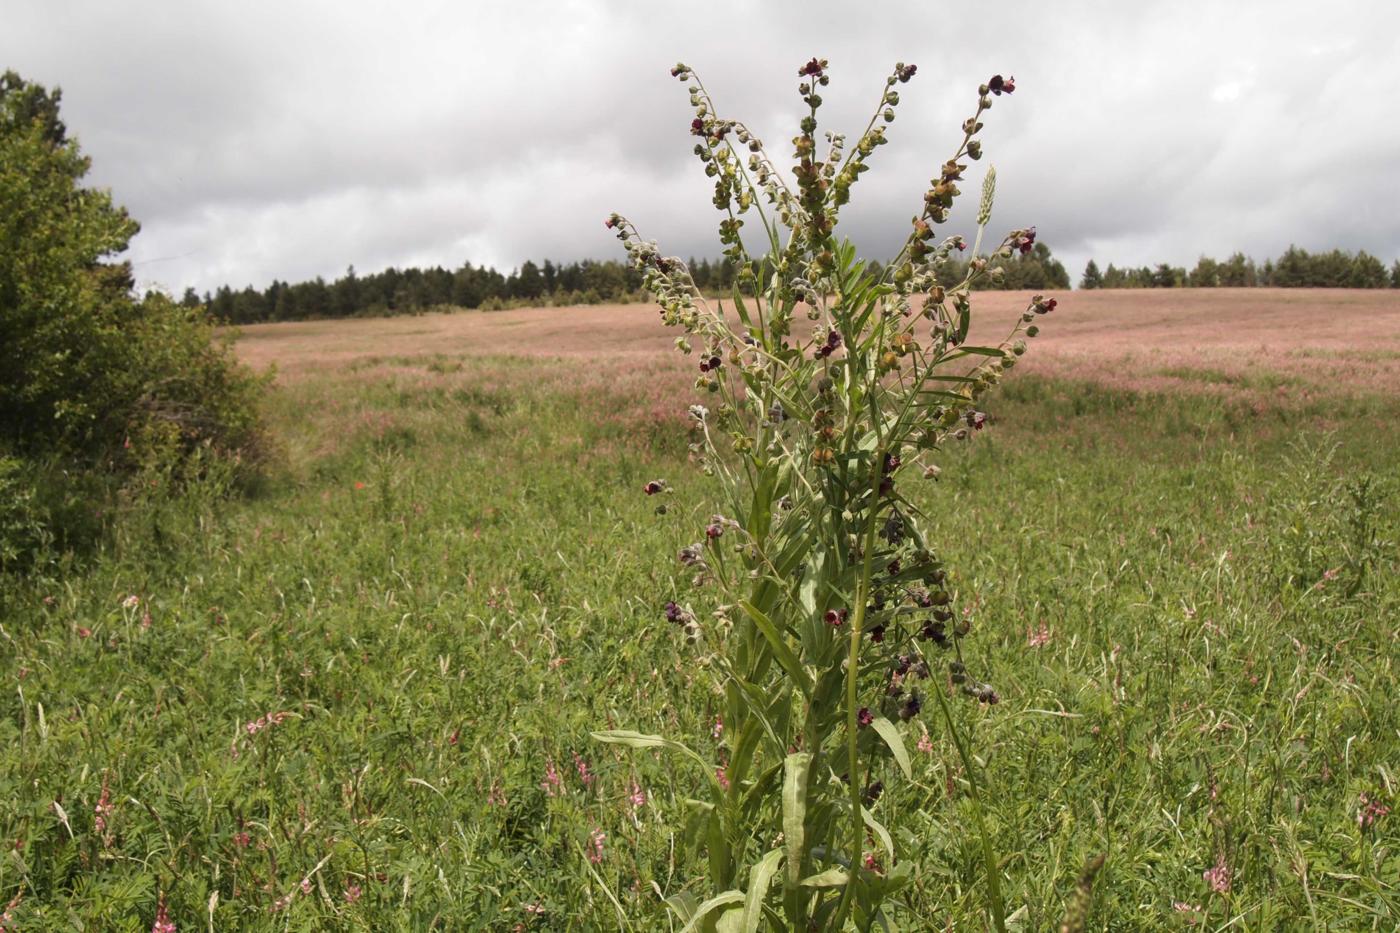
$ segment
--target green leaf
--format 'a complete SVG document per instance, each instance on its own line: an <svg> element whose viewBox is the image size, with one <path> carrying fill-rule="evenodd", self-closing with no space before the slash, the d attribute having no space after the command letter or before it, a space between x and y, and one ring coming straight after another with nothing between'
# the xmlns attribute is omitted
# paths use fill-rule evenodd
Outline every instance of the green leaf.
<svg viewBox="0 0 1400 933"><path fill-rule="evenodd" d="M698 754L681 743L655 735L649 735L630 730L607 730L591 732L591 737L595 740L610 744L617 744L639 749L660 748L681 752L700 766L710 778L716 789L720 789L712 768Z"/></svg>
<svg viewBox="0 0 1400 933"><path fill-rule="evenodd" d="M892 860L895 855L892 840L888 831L881 823L874 818L867 808L862 807L861 812L864 823L879 838Z"/></svg>
<svg viewBox="0 0 1400 933"><path fill-rule="evenodd" d="M956 351L944 357L944 362L949 361L972 354L991 357L1004 358L1008 355L1006 351L999 348L963 345L958 347Z"/></svg>
<svg viewBox="0 0 1400 933"><path fill-rule="evenodd" d="M784 779L782 795L782 812L784 840L787 851L786 885L796 885L800 880L804 859L806 804L809 775L813 757L811 753L802 752L788 755L784 763Z"/></svg>
<svg viewBox="0 0 1400 933"><path fill-rule="evenodd" d="M681 921L686 922L693 918L699 903L693 893L682 891L665 899L665 903L675 912Z"/></svg>
<svg viewBox="0 0 1400 933"><path fill-rule="evenodd" d="M804 887L815 888L844 886L848 881L849 876L845 869L838 868L830 868L824 871L801 880L800 885Z"/></svg>
<svg viewBox="0 0 1400 933"><path fill-rule="evenodd" d="M784 855L784 849L774 849L765 854L751 870L749 887L745 900L741 928L744 933L756 933L762 914L762 905L768 889Z"/></svg>
<svg viewBox="0 0 1400 933"><path fill-rule="evenodd" d="M752 329L752 321L746 305L743 300L741 293L737 285L732 288L732 297L737 313L745 327Z"/></svg>
<svg viewBox="0 0 1400 933"><path fill-rule="evenodd" d="M874 729L886 743L907 780L912 780L912 771L909 757L899 732L892 722L885 717L876 717L872 723Z"/></svg>
<svg viewBox="0 0 1400 933"><path fill-rule="evenodd" d="M698 923L707 915L715 909L744 901L744 893L737 890L730 890L710 898L699 905L680 933L692 933L696 928Z"/></svg>
<svg viewBox="0 0 1400 933"><path fill-rule="evenodd" d="M778 662L792 678L795 684L805 697L810 697L812 686L810 678L803 666L783 635L768 617L746 600L742 600L738 603L768 641Z"/></svg>

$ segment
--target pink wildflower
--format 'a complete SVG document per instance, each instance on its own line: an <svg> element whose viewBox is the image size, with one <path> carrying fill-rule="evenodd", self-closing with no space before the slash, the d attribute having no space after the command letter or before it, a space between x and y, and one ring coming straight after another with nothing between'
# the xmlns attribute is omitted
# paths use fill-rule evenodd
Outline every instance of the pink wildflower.
<svg viewBox="0 0 1400 933"><path fill-rule="evenodd" d="M1232 871L1226 862L1223 854L1218 857L1216 864L1211 868L1203 872L1203 878L1214 892L1218 894L1227 894L1231 891L1232 877Z"/></svg>
<svg viewBox="0 0 1400 933"><path fill-rule="evenodd" d="M604 842L606 838L606 834L596 828L591 834L589 840L589 846L586 852L588 860L593 864L597 864L601 863L604 857Z"/></svg>
<svg viewBox="0 0 1400 933"><path fill-rule="evenodd" d="M575 766L580 779L584 786L591 788L597 778L590 770L587 762L583 759L575 752L573 755Z"/></svg>
<svg viewBox="0 0 1400 933"><path fill-rule="evenodd" d="M139 606L141 601L139 595L132 594L123 599L122 604L121 604L124 609L133 610Z"/></svg>
<svg viewBox="0 0 1400 933"><path fill-rule="evenodd" d="M546 767L544 779L540 786L550 798L562 795L562 779L557 770L553 761L549 759L546 763Z"/></svg>
<svg viewBox="0 0 1400 933"><path fill-rule="evenodd" d="M309 877L303 877L300 883L300 888L304 896L305 895L310 895L312 889L312 885Z"/></svg>
<svg viewBox="0 0 1400 933"><path fill-rule="evenodd" d="M0 933L16 933L16 928L10 925L14 923L13 912L20 902L22 898L22 892L16 894L8 904L0 915Z"/></svg>
<svg viewBox="0 0 1400 933"><path fill-rule="evenodd" d="M234 835L233 840L236 847L241 849L246 848L251 844L251 835L245 831L239 831Z"/></svg>
<svg viewBox="0 0 1400 933"><path fill-rule="evenodd" d="M489 790L487 799L488 805L496 807L504 807L508 803L499 781L495 781Z"/></svg>
<svg viewBox="0 0 1400 933"><path fill-rule="evenodd" d="M713 727L712 728L712 738L717 741L722 737L724 730L724 723L721 715L716 715Z"/></svg>
<svg viewBox="0 0 1400 933"><path fill-rule="evenodd" d="M542 904L536 903L523 904L521 909L526 913L532 915L542 915L546 913L546 909Z"/></svg>
<svg viewBox="0 0 1400 933"><path fill-rule="evenodd" d="M98 834L105 835L107 828L107 818L112 814L113 810L110 800L110 793L106 776L104 776L100 797L94 808L94 825Z"/></svg>
<svg viewBox="0 0 1400 933"><path fill-rule="evenodd" d="M1201 906L1182 901L1176 901L1172 904L1174 912L1190 915L1185 918L1188 925L1194 925L1198 922L1196 915L1200 914L1203 910Z"/></svg>
<svg viewBox="0 0 1400 933"><path fill-rule="evenodd" d="M730 787L730 782L727 776L726 769L724 766L716 767L716 778L722 788L727 791Z"/></svg>
<svg viewBox="0 0 1400 933"><path fill-rule="evenodd" d="M286 910L290 905L294 896L294 892L290 892L276 900L269 906L269 911L273 913L279 913Z"/></svg>
<svg viewBox="0 0 1400 933"><path fill-rule="evenodd" d="M634 811L639 809L646 805L647 799L647 795L646 791L642 789L634 778L631 785L631 792L627 799Z"/></svg>
<svg viewBox="0 0 1400 933"><path fill-rule="evenodd" d="M343 894L345 901L349 904L354 904L362 897L362 891L359 885L355 884L350 884L344 890Z"/></svg>
<svg viewBox="0 0 1400 933"><path fill-rule="evenodd" d="M177 927L169 918L164 894L162 892L159 897L157 914L153 925L151 929L151 933L177 933Z"/></svg>
<svg viewBox="0 0 1400 933"><path fill-rule="evenodd" d="M1388 805L1382 803L1379 797L1374 797L1363 791L1359 796L1360 806L1357 817L1359 826L1363 831L1372 827L1377 821L1390 813L1391 809Z"/></svg>
<svg viewBox="0 0 1400 933"><path fill-rule="evenodd" d="M1036 630L1027 629L1027 643L1029 647L1037 648L1042 647L1050 642L1052 633L1042 620Z"/></svg>
<svg viewBox="0 0 1400 933"><path fill-rule="evenodd" d="M916 746L917 750L923 753L930 754L934 751L934 747L928 732L924 730Z"/></svg>

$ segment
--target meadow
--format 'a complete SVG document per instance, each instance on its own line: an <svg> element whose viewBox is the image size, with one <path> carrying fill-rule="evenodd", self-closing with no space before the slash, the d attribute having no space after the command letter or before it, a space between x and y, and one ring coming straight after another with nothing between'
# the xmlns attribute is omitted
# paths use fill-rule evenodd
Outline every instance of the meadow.
<svg viewBox="0 0 1400 933"><path fill-rule="evenodd" d="M675 555L704 523L708 480L687 463L691 374L651 307L627 305L250 326L237 336L240 357L278 375L268 411L281 451L277 470L247 496L224 499L215 479L178 497L131 497L105 550L10 584L0 600L0 895L17 929L150 930L161 897L180 930L677 929L662 902L698 874L677 826L697 778L675 761L596 744L589 731L614 727L679 736L719 764L726 739L704 642L687 646L661 612L667 600L695 599ZM918 495L940 505L934 529L972 623L968 654L1002 701L951 705L977 759L1012 929L1054 929L1087 859L1104 854L1088 929L1393 930L1400 926L1400 816L1394 815L1400 752L1396 639L1400 629L1400 295L1393 291L1203 290L1066 293L1026 358L987 405L991 427L941 454L942 475ZM933 714L923 714L910 783L894 782L875 809L895 813L921 868L890 920L908 930L985 929L982 862L963 765ZM1025 304L1024 294L979 294L976 327L998 337ZM670 483L664 511L641 488L653 478Z"/></svg>

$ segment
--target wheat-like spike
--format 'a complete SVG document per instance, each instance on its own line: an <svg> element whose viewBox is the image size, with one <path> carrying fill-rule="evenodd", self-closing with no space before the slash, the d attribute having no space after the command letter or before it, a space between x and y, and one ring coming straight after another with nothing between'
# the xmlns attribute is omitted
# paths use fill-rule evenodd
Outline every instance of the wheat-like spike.
<svg viewBox="0 0 1400 933"><path fill-rule="evenodd" d="M989 221L993 203L995 190L996 172L994 166L990 166L983 182L977 222L979 226L985 226Z"/></svg>

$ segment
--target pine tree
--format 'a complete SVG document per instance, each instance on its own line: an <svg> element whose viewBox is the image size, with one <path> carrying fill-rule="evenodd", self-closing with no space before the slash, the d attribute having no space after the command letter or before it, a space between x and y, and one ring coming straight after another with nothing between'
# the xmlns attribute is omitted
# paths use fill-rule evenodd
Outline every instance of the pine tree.
<svg viewBox="0 0 1400 933"><path fill-rule="evenodd" d="M1079 288L1087 290L1098 289L1103 288L1103 277L1095 261L1091 258L1086 265Z"/></svg>

